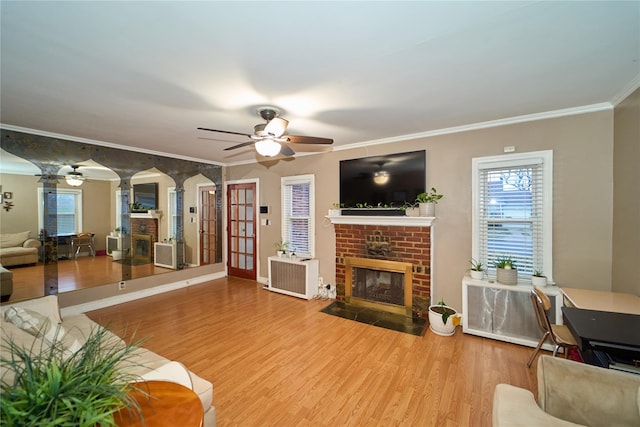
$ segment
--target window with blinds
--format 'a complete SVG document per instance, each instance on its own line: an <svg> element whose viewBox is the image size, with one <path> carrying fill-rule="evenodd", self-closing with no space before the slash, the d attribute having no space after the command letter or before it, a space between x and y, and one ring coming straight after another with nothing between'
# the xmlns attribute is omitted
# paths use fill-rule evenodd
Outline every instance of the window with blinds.
<svg viewBox="0 0 640 427"><path fill-rule="evenodd" d="M294 252L297 256L313 258L314 254L314 191L314 175L301 175L303 176L285 177L281 178L282 194L282 239L289 243L288 250Z"/></svg>
<svg viewBox="0 0 640 427"><path fill-rule="evenodd" d="M38 215L39 229L44 229L43 215L44 202L49 203L49 208L48 210L50 218L46 219L48 223L54 220L57 222L57 228L56 235L61 235L76 234L82 231L82 190L76 189L59 189L49 194L45 201L43 188L38 188Z"/></svg>
<svg viewBox="0 0 640 427"><path fill-rule="evenodd" d="M551 227L552 175L552 151L537 152L472 159L474 171L473 198L474 209L473 218L473 257L488 266L488 274L495 274L494 264L497 258L507 256L514 260L520 280L529 280L534 271L541 271L552 281Z"/></svg>

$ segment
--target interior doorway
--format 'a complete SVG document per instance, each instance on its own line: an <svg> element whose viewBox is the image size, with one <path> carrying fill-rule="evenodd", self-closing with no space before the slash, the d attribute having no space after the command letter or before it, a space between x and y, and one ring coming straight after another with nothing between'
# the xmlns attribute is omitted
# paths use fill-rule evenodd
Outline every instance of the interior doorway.
<svg viewBox="0 0 640 427"><path fill-rule="evenodd" d="M199 248L200 257L199 261L199 265L205 265L215 263L216 257L216 244L217 240L216 231L217 214L216 205L216 186L204 186L199 188L200 214L200 222L199 227L200 231Z"/></svg>
<svg viewBox="0 0 640 427"><path fill-rule="evenodd" d="M227 260L228 275L238 277L255 280L257 275L256 236L256 211L257 207L256 194L256 182L229 184L227 188Z"/></svg>

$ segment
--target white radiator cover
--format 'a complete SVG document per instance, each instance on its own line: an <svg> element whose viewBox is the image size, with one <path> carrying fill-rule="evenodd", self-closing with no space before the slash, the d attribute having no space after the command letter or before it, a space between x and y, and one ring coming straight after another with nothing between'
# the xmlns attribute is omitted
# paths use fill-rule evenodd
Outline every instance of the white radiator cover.
<svg viewBox="0 0 640 427"><path fill-rule="evenodd" d="M315 259L307 260L292 259L281 257L273 256L268 258L268 270L269 278L268 289L276 292L309 300L316 296L318 292L319 262Z"/></svg>
<svg viewBox="0 0 640 427"><path fill-rule="evenodd" d="M166 268L177 269L177 247L175 244L167 243L159 243L157 241L154 245L154 264Z"/></svg>

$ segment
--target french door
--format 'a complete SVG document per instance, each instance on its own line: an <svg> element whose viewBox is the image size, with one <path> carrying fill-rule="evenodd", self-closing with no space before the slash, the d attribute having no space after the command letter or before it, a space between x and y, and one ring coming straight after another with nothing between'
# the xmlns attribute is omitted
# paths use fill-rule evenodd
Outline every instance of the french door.
<svg viewBox="0 0 640 427"><path fill-rule="evenodd" d="M217 214L216 205L216 186L207 186L203 187L199 187L200 213L200 222L199 226L200 232L199 254L200 253L199 265L205 265L215 263L216 257L216 244L217 240L216 231Z"/></svg>
<svg viewBox="0 0 640 427"><path fill-rule="evenodd" d="M229 184L227 188L227 260L228 274L232 276L256 280L256 267L257 263L256 254L256 189L256 183L240 183L236 184Z"/></svg>

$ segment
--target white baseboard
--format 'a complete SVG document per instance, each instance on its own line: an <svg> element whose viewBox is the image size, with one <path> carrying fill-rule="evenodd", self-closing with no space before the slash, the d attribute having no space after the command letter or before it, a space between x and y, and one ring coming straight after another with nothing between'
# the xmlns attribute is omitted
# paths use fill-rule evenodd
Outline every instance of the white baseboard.
<svg viewBox="0 0 640 427"><path fill-rule="evenodd" d="M183 280L138 291L94 301L78 305L61 308L61 316L66 316L79 314L143 298L175 290L191 286L205 282L226 277L226 273L220 272Z"/></svg>

